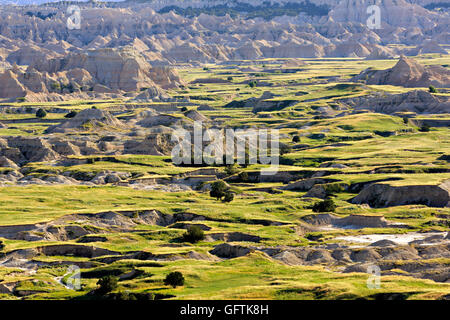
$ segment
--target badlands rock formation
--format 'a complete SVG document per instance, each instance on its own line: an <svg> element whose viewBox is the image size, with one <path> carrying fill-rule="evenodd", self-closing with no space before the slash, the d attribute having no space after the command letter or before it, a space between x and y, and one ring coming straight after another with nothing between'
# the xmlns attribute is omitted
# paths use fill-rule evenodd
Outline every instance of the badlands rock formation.
<svg viewBox="0 0 450 320"><path fill-rule="evenodd" d="M366 82L366 84L379 85L394 85L406 87L427 87L432 85L436 87L450 87L450 71L444 67L436 65L430 66L424 66L412 59L402 56L394 67L386 70L380 70L366 69L351 80L356 81L362 80Z"/></svg>
<svg viewBox="0 0 450 320"><path fill-rule="evenodd" d="M98 109L85 109L80 112L73 118L69 119L62 123L48 128L46 133L65 132L83 129L87 129L96 127L100 129L106 125L109 129L118 128L123 128L126 126L122 122L110 114L109 112Z"/></svg>
<svg viewBox="0 0 450 320"><path fill-rule="evenodd" d="M64 56L50 59L40 59L32 60L30 66L24 70L15 64L13 68L0 74L0 81L3 85L0 91L0 98L12 98L25 97L29 100L57 100L63 94L72 94L72 99L77 95L83 98L92 92L102 94L120 94L153 88L152 92L156 94L148 98L164 97L164 89L176 87L182 83L176 72L168 67L152 67L143 56L133 49L128 48L118 49L105 49L91 50L81 53L70 53Z"/></svg>
<svg viewBox="0 0 450 320"><path fill-rule="evenodd" d="M435 114L450 113L450 97L448 96L432 94L427 91L419 90L415 90L400 94L374 94L340 101L356 109L365 109L380 113L393 114L397 112L406 112L404 111L414 112L420 114Z"/></svg>
<svg viewBox="0 0 450 320"><path fill-rule="evenodd" d="M397 186L393 186L381 183L377 183L370 185L362 190L351 202L358 204L366 203L373 207L382 207L411 204L422 204L433 207L443 207L450 206L450 180L448 180L439 185L419 185Z"/></svg>
<svg viewBox="0 0 450 320"><path fill-rule="evenodd" d="M445 49L439 44L450 44L449 31L443 27L449 23L448 13L428 10L416 4L412 4L404 0L387 0L377 1L383 17L382 29L369 29L366 24L368 4L357 1L329 1L316 0L306 3L297 3L298 9L288 16L278 16L275 9L273 16L257 16L252 19L246 17L253 8L261 14L260 4L250 1L246 7L235 1L226 2L230 10L241 10L237 16L216 16L212 8L220 3L199 1L198 7L204 9L190 15L184 13L185 4L175 1L172 8L169 3L148 2L144 4L126 3L80 3L82 14L81 29L67 29L66 3L55 3L40 7L25 7L3 6L0 14L0 98L11 100L22 98L31 101L94 98L118 98L128 91L138 95L138 100L164 100L167 96L160 90L183 85L175 71L163 66L168 64L189 63L194 64L232 60L268 58L365 57L369 59L391 58L399 54L444 53ZM384 73L375 76L372 71L361 75L362 80L369 74L369 83L390 83L411 86L435 85L444 87L448 82L448 74L437 76L443 71L432 67L422 69L402 58L400 65L386 78ZM390 44L408 44L416 47L412 51L386 46ZM299 67L298 63L293 60L282 67ZM404 78L409 69L412 77ZM284 6L286 1L280 1L280 5ZM272 12L270 5L266 12Z"/></svg>

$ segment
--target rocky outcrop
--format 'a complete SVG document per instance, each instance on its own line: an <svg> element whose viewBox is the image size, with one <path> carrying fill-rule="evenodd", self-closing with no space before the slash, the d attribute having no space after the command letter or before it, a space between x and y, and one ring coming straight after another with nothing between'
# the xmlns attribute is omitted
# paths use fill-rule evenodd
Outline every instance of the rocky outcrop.
<svg viewBox="0 0 450 320"><path fill-rule="evenodd" d="M155 133L147 136L143 141L139 141L129 140L124 144L124 153L135 154L160 155L170 155L172 150L176 143L172 141L172 137L171 134L161 134Z"/></svg>
<svg viewBox="0 0 450 320"><path fill-rule="evenodd" d="M379 228L388 227L388 223L386 219L382 216L359 215L351 215L334 221L334 225L344 227L369 228Z"/></svg>
<svg viewBox="0 0 450 320"><path fill-rule="evenodd" d="M90 246L81 245L63 244L58 245L51 245L43 246L38 248L38 252L48 256L67 256L84 257L91 258L98 257L106 255L118 255L118 252L96 247Z"/></svg>
<svg viewBox="0 0 450 320"><path fill-rule="evenodd" d="M19 150L18 158L10 159L17 163L25 161L34 162L38 162L55 160L59 158L59 154L58 154L52 149L50 144L45 140L41 138L29 138L23 137L17 136L19 137L12 137L8 139L8 144L10 148L5 151L12 150ZM3 154L7 156L7 152ZM0 150L1 154L3 150Z"/></svg>
<svg viewBox="0 0 450 320"><path fill-rule="evenodd" d="M223 243L214 247L214 249L210 251L210 253L217 256L221 258L234 258L247 255L247 254L251 252L252 250L246 247L241 246L237 245L231 245L227 243Z"/></svg>
<svg viewBox="0 0 450 320"><path fill-rule="evenodd" d="M209 120L208 118L199 112L195 110L191 110L184 113L185 117L189 118L194 121L204 122L208 122Z"/></svg>
<svg viewBox="0 0 450 320"><path fill-rule="evenodd" d="M263 111L270 111L281 110L298 102L295 100L274 100L275 95L269 91L265 91L259 98L252 98L245 100L237 101L233 101L224 106L224 108L238 108L251 107L253 113L257 113Z"/></svg>
<svg viewBox="0 0 450 320"><path fill-rule="evenodd" d="M232 232L228 233L214 233L208 234L206 238L211 241L216 241L235 242L259 242L263 239L261 237L252 235L239 232Z"/></svg>
<svg viewBox="0 0 450 320"><path fill-rule="evenodd" d="M379 215L362 215L352 214L348 216L342 218L337 216L333 214L325 213L309 215L302 217L302 221L303 221L311 225L320 226L332 226L340 228L382 228L394 226L394 225L393 223L387 221L383 216ZM399 227L397 223L395 226Z"/></svg>
<svg viewBox="0 0 450 320"><path fill-rule="evenodd" d="M380 70L366 69L351 80L356 81L363 80L366 84L377 85L393 85L407 87L426 87L430 86L441 87L450 87L450 71L444 67L436 65L430 66L424 66L412 59L402 56L394 67L386 70Z"/></svg>
<svg viewBox="0 0 450 320"><path fill-rule="evenodd" d="M432 94L427 91L419 90L414 90L400 94L375 94L343 100L339 100L352 108L359 109L367 109L379 113L393 114L397 112L414 112L420 114L435 114L450 113L450 96Z"/></svg>
<svg viewBox="0 0 450 320"><path fill-rule="evenodd" d="M100 128L106 127L110 129L115 128L123 128L126 126L122 122L113 116L107 111L99 109L85 109L81 111L73 118L69 119L62 123L54 126L49 127L46 131L47 133L64 132L76 130L89 130L95 128L102 129Z"/></svg>
<svg viewBox="0 0 450 320"><path fill-rule="evenodd" d="M164 101L169 101L170 97L164 90L157 86L152 86L152 87L145 89L139 94L134 98L134 100L141 101L151 101L155 102Z"/></svg>
<svg viewBox="0 0 450 320"><path fill-rule="evenodd" d="M439 185L418 185L396 186L392 186L388 184L378 183L370 185L362 190L356 197L351 200L352 203L359 204L366 203L373 207L383 207L413 204L422 204L433 207L444 207L450 205L450 180L447 181Z"/></svg>
<svg viewBox="0 0 450 320"><path fill-rule="evenodd" d="M5 167L14 169L18 169L19 168L14 162L7 158L3 156L0 156L0 167Z"/></svg>
<svg viewBox="0 0 450 320"><path fill-rule="evenodd" d="M280 187L281 190L289 190L304 191L308 191L312 188L317 184L322 184L340 181L336 179L324 178L310 178L308 179L304 179L290 183L284 186Z"/></svg>

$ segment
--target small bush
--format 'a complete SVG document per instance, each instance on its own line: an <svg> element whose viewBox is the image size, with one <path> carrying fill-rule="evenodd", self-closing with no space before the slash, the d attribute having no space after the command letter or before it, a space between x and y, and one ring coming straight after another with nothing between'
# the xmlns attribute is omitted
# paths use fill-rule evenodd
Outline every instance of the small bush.
<svg viewBox="0 0 450 320"><path fill-rule="evenodd" d="M204 239L204 233L202 229L198 226L194 225L191 226L190 225L187 231L183 236L183 240L186 242L195 243Z"/></svg>
<svg viewBox="0 0 450 320"><path fill-rule="evenodd" d="M100 278L97 283L98 287L97 292L101 294L106 294L117 289L118 285L118 278L113 276L106 276L101 278Z"/></svg>
<svg viewBox="0 0 450 320"><path fill-rule="evenodd" d="M36 117L41 118L43 118L47 116L47 112L41 108L39 109L38 109L36 113Z"/></svg>
<svg viewBox="0 0 450 320"><path fill-rule="evenodd" d="M404 124L408 124L409 123L409 119L407 117L403 117L403 120Z"/></svg>
<svg viewBox="0 0 450 320"><path fill-rule="evenodd" d="M175 287L179 286L183 286L185 280L182 274L183 273L176 271L178 272L172 272L168 274L164 280L164 284L167 285L169 285L175 288Z"/></svg>
<svg viewBox="0 0 450 320"><path fill-rule="evenodd" d="M131 292L131 294L127 292L123 292L121 291L114 295L113 298L115 300L127 300L125 301L133 300L137 300L137 297L133 294Z"/></svg>
<svg viewBox="0 0 450 320"><path fill-rule="evenodd" d="M424 132L429 132L430 130L430 126L426 125L428 124L424 124L420 127L419 131Z"/></svg>
<svg viewBox="0 0 450 320"><path fill-rule="evenodd" d="M5 247L5 243L4 245L3 241L0 240L0 251L4 249Z"/></svg>
<svg viewBox="0 0 450 320"><path fill-rule="evenodd" d="M225 169L225 173L228 175L233 175L237 173L238 171L237 165L235 164L231 165L227 165Z"/></svg>
<svg viewBox="0 0 450 320"><path fill-rule="evenodd" d="M187 107L183 107L182 106L181 111L184 112L188 111L188 108Z"/></svg>
<svg viewBox="0 0 450 320"><path fill-rule="evenodd" d="M247 172L240 172L242 173L238 173L240 174L238 175L241 181L246 182L249 180L249 177Z"/></svg>
<svg viewBox="0 0 450 320"><path fill-rule="evenodd" d="M232 76L228 76L227 79L228 81L232 81L233 79L233 77Z"/></svg>
<svg viewBox="0 0 450 320"><path fill-rule="evenodd" d="M336 205L332 199L326 199L326 200L316 203L312 208L313 211L316 212L334 212L336 208Z"/></svg>
<svg viewBox="0 0 450 320"><path fill-rule="evenodd" d="M226 192L229 188L225 182L221 180L220 180L212 183L211 186L210 196L215 198L218 200L222 199L225 195Z"/></svg>
<svg viewBox="0 0 450 320"><path fill-rule="evenodd" d="M437 89L433 86L431 84L429 87L429 92L432 93L438 93Z"/></svg>
<svg viewBox="0 0 450 320"><path fill-rule="evenodd" d="M299 135L295 135L294 137L293 135L292 142L296 143L300 142L300 136Z"/></svg>
<svg viewBox="0 0 450 320"><path fill-rule="evenodd" d="M77 112L75 111L71 111L64 116L66 118L72 118L76 116L77 114Z"/></svg>
<svg viewBox="0 0 450 320"><path fill-rule="evenodd" d="M257 82L255 81L250 81L248 85L252 88L256 87L257 86Z"/></svg>
<svg viewBox="0 0 450 320"><path fill-rule="evenodd" d="M232 192L228 191L226 191L225 194L224 199L223 197L222 202L224 202L228 203L234 200L234 194Z"/></svg>

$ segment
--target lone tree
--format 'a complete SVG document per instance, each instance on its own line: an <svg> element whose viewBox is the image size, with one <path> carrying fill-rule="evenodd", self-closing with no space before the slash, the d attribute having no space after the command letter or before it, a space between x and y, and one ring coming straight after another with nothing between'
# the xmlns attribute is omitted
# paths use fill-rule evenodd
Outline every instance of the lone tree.
<svg viewBox="0 0 450 320"><path fill-rule="evenodd" d="M177 272L172 272L168 274L164 280L164 284L167 285L169 285L173 287L182 286L184 285L185 280L181 272L175 271Z"/></svg>
<svg viewBox="0 0 450 320"><path fill-rule="evenodd" d="M103 295L115 290L118 286L118 280L116 277L112 276L106 276L101 278L100 278L97 283L97 284L99 287L97 290L97 292Z"/></svg>
<svg viewBox="0 0 450 320"><path fill-rule="evenodd" d="M293 135L292 142L296 143L300 142L300 136L299 135L295 135L294 137Z"/></svg>
<svg viewBox="0 0 450 320"><path fill-rule="evenodd" d="M36 113L36 117L41 118L43 118L47 116L47 112L43 109L41 108L39 109L38 109Z"/></svg>
<svg viewBox="0 0 450 320"><path fill-rule="evenodd" d="M219 180L212 183L211 186L210 196L215 198L218 200L222 199L225 196L226 192L229 188L225 182L221 180Z"/></svg>
<svg viewBox="0 0 450 320"><path fill-rule="evenodd" d="M204 239L204 233L202 229L199 226L195 225L191 225L183 236L183 240L186 242L195 243Z"/></svg>
<svg viewBox="0 0 450 320"><path fill-rule="evenodd" d="M334 212L336 208L336 205L332 199L324 199L326 200L316 203L312 208L312 210L315 212Z"/></svg>
<svg viewBox="0 0 450 320"><path fill-rule="evenodd" d="M432 93L438 93L437 89L433 86L431 84L429 87L429 92Z"/></svg>

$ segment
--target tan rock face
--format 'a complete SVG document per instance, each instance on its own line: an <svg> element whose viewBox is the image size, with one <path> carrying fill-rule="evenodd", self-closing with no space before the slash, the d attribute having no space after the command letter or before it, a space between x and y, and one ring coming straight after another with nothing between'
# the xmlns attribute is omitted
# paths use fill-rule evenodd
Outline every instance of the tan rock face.
<svg viewBox="0 0 450 320"><path fill-rule="evenodd" d="M5 98L13 98L22 97L26 95L26 90L24 86L19 82L17 75L10 70L0 74L0 97Z"/></svg>
<svg viewBox="0 0 450 320"><path fill-rule="evenodd" d="M99 94L117 94L149 88L156 88L160 97L167 97L161 88L166 89L176 87L183 83L176 71L168 67L152 67L143 56L131 48L119 49L107 49L90 50L85 53L77 53L69 54L61 58L55 58L50 60L40 59L36 60L25 72L17 67L0 74L0 98L14 99L18 97L26 97L30 100L37 101L41 99L48 100L56 100L66 94L78 94L92 92ZM48 93L54 94L53 99Z"/></svg>
<svg viewBox="0 0 450 320"><path fill-rule="evenodd" d="M433 114L450 113L450 97L434 95L426 91L420 90L415 90L403 94L383 95L380 94L369 96L354 98L343 101L356 109L368 109L375 112L391 114L398 112L410 111L420 114Z"/></svg>
<svg viewBox="0 0 450 320"><path fill-rule="evenodd" d="M391 186L387 184L375 183L363 189L352 201L352 203L360 204L367 203L373 207L382 207L411 204L424 204L433 207L446 207L450 202L449 181L440 185L421 185L399 186Z"/></svg>
<svg viewBox="0 0 450 320"><path fill-rule="evenodd" d="M168 88L177 86L181 81L175 72L167 68L154 68L136 51L130 48L119 49L103 48L105 49L89 50L84 53L80 53L70 54L63 58L51 60L48 64L47 62L37 63L34 65L37 70L53 73L66 71L71 72L74 76L90 78L85 73L87 72L95 82L114 90L121 90L126 92L138 90L142 88L147 88L159 84L163 87ZM74 69L78 70L75 74Z"/></svg>
<svg viewBox="0 0 450 320"><path fill-rule="evenodd" d="M48 128L47 133L63 132L77 130L86 130L92 127L102 127L106 126L110 128L122 128L126 125L119 120L110 114L109 112L98 109L86 109L79 112L75 117L68 120L58 125L53 126Z"/></svg>
<svg viewBox="0 0 450 320"><path fill-rule="evenodd" d="M438 87L450 87L450 71L440 66L424 66L411 59L402 56L393 68L384 70L376 71L368 69L352 79L354 81L365 80L367 84L383 85L387 84L408 87L427 87L431 85Z"/></svg>

